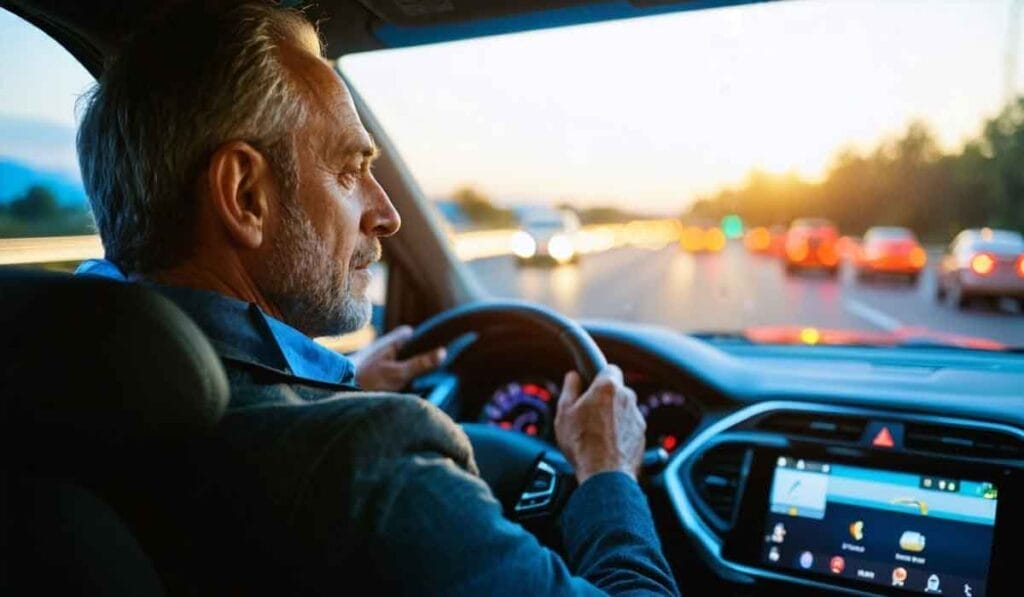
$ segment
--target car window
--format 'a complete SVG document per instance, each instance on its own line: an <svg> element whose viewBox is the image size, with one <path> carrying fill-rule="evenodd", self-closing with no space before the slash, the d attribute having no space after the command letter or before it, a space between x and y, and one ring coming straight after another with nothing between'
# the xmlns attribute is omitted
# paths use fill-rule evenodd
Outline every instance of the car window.
<svg viewBox="0 0 1024 597"><path fill-rule="evenodd" d="M865 235L865 239L876 240L894 240L913 239L914 236L912 232L903 228L876 228L871 230Z"/></svg>
<svg viewBox="0 0 1024 597"><path fill-rule="evenodd" d="M0 8L0 258L32 264L38 258L56 266L69 267L68 263L53 263L66 255L72 258L98 256L99 246L92 236L94 229L79 171L75 146L76 118L75 106L78 99L93 83L93 78L64 48L33 26ZM12 252L12 239L38 239L20 243L18 252ZM49 237L82 237L74 239L43 240Z"/></svg>

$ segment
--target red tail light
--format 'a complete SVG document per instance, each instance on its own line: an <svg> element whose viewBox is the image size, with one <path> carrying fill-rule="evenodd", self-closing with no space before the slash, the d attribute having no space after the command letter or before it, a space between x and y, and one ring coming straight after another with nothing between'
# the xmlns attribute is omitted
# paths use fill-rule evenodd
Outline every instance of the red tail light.
<svg viewBox="0 0 1024 597"><path fill-rule="evenodd" d="M980 253L971 258L970 266L973 272L982 276L986 276L990 274L995 270L996 260L993 255L986 253Z"/></svg>
<svg viewBox="0 0 1024 597"><path fill-rule="evenodd" d="M914 247L910 253L910 262L913 267L922 268L927 264L927 253L920 247Z"/></svg>
<svg viewBox="0 0 1024 597"><path fill-rule="evenodd" d="M1019 277L1024 277L1024 255L1021 255L1018 259L1016 265L1016 271Z"/></svg>

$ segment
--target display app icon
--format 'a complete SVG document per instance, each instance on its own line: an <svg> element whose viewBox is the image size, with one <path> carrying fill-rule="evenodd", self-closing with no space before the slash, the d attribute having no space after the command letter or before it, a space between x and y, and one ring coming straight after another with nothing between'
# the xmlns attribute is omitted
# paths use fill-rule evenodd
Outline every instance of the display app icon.
<svg viewBox="0 0 1024 597"><path fill-rule="evenodd" d="M771 562L778 562L780 558L780 552L777 546L772 546L769 551L768 557Z"/></svg>
<svg viewBox="0 0 1024 597"><path fill-rule="evenodd" d="M770 538L773 543L783 543L785 538L786 532L785 525L781 522L779 522L774 525L771 537Z"/></svg>
<svg viewBox="0 0 1024 597"><path fill-rule="evenodd" d="M810 551L805 551L800 554L799 563L802 568L807 569L812 567L814 558Z"/></svg>
<svg viewBox="0 0 1024 597"><path fill-rule="evenodd" d="M843 557L839 556L833 556L830 561L829 564L830 571L835 574L841 574L845 568L845 561Z"/></svg>
<svg viewBox="0 0 1024 597"><path fill-rule="evenodd" d="M892 572L892 586L900 587L904 586L907 579L908 574L906 569L902 567L895 567Z"/></svg>
<svg viewBox="0 0 1024 597"><path fill-rule="evenodd" d="M926 592L941 592L940 585L940 581L939 577L935 574L931 574L927 579L926 588Z"/></svg>
<svg viewBox="0 0 1024 597"><path fill-rule="evenodd" d="M849 532L851 536L854 540L859 541L863 540L864 522L859 520L854 522L849 525Z"/></svg>
<svg viewBox="0 0 1024 597"><path fill-rule="evenodd" d="M925 549L926 539L924 535L915 531L906 531L902 533L899 542L900 549L910 552L920 552Z"/></svg>

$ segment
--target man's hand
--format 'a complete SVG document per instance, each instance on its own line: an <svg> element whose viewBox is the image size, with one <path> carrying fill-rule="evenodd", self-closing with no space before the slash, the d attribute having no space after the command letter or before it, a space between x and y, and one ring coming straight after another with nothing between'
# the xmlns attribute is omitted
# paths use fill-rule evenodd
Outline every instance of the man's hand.
<svg viewBox="0 0 1024 597"><path fill-rule="evenodd" d="M610 364L597 377L589 389L580 396L581 380L576 372L570 371L565 377L555 419L555 430L559 447L575 468L576 477L580 484L595 474L608 471L622 471L636 479L644 452L646 423L637 406L636 394L624 385L621 369Z"/></svg>
<svg viewBox="0 0 1024 597"><path fill-rule="evenodd" d="M400 391L414 378L435 368L444 360L446 353L445 348L439 348L413 356L403 362L396 359L400 349L411 336L413 332L409 326L400 326L349 357L355 365L357 383L364 389L374 391Z"/></svg>

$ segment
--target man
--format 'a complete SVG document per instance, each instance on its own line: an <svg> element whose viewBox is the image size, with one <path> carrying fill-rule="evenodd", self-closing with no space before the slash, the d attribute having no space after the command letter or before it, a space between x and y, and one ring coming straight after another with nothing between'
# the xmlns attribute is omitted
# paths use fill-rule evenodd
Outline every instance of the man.
<svg viewBox="0 0 1024 597"><path fill-rule="evenodd" d="M217 486L206 490L211 506L209 559L225 578L223 589L237 592L334 593L370 581L374 592L427 594L644 592L677 593L636 478L644 444L644 422L618 368L608 367L584 393L576 373L567 373L555 418L559 445L574 467L579 485L561 515L566 561L540 545L531 534L503 518L500 507L477 476L469 440L447 416L416 397L352 392L356 381L369 388L395 389L445 356L435 351L406 364L395 361L395 337L356 364L315 344L311 338L354 330L368 322L368 267L380 257L379 238L397 233L400 218L370 170L376 151L340 78L323 59L316 30L298 13L258 2L217 9L210 3L188 3L126 43L88 99L79 134L79 159L108 261L85 268L92 273L127 277L153 286L183 308L209 336L228 373L233 395L210 462Z"/></svg>

